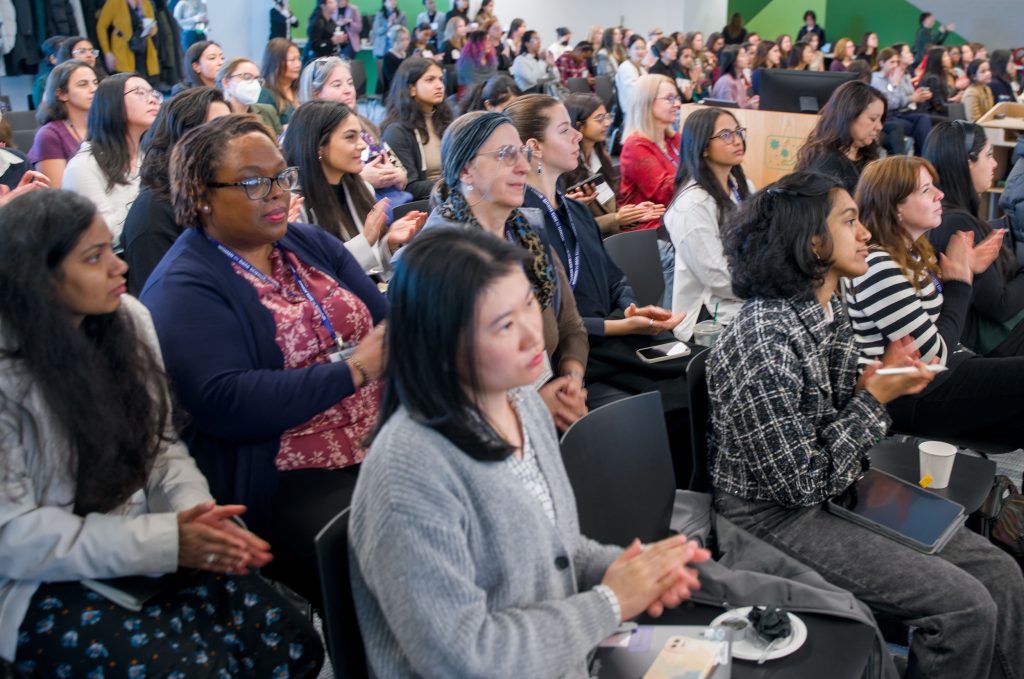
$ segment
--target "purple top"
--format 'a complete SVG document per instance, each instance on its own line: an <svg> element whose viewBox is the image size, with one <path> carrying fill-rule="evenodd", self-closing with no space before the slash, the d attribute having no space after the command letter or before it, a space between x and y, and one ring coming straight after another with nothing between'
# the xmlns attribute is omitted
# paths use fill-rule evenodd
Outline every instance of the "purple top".
<svg viewBox="0 0 1024 679"><path fill-rule="evenodd" d="M832 72L843 72L847 71L847 69L840 59L837 58L832 61L829 70Z"/></svg>
<svg viewBox="0 0 1024 679"><path fill-rule="evenodd" d="M62 159L68 161L77 153L80 143L71 133L62 121L54 120L45 124L37 130L32 146L27 155L29 160L33 165L44 160Z"/></svg>

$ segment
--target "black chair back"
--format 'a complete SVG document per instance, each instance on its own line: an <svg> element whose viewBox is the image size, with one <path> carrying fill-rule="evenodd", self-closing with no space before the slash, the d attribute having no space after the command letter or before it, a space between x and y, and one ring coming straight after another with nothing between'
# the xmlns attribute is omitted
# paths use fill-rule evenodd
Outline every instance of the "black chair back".
<svg viewBox="0 0 1024 679"><path fill-rule="evenodd" d="M592 92L589 82L587 78L573 77L567 79L567 88L572 93L583 93L588 94Z"/></svg>
<svg viewBox="0 0 1024 679"><path fill-rule="evenodd" d="M604 75L595 77L594 90L595 94L600 98L608 112L612 111L613 104L616 102L614 81L611 76Z"/></svg>
<svg viewBox="0 0 1024 679"><path fill-rule="evenodd" d="M13 146L24 153L28 153L34 142L34 140L37 130L23 130L14 130L12 133L12 140Z"/></svg>
<svg viewBox="0 0 1024 679"><path fill-rule="evenodd" d="M967 113L964 104L957 102L946 102L947 110L947 116L952 121L968 121Z"/></svg>
<svg viewBox="0 0 1024 679"><path fill-rule="evenodd" d="M596 409L572 425L562 437L561 444L563 461L575 495L581 531L585 535L602 543L626 546L638 537L646 544L668 536L675 495L675 480L660 394L651 392L619 400Z"/></svg>
<svg viewBox="0 0 1024 679"><path fill-rule="evenodd" d="M686 370L686 377L689 396L689 410L691 438L691 446L693 458L692 467L692 474L689 485L690 490L701 492L709 492L711 488L709 473L707 433L710 422L709 396L706 375L706 362L709 350L703 349L692 356Z"/></svg>
<svg viewBox="0 0 1024 679"><path fill-rule="evenodd" d="M611 236L603 241L607 251L615 263L625 274L635 294L638 306L653 304L662 306L665 285L657 243L657 232L653 229L645 229L631 231Z"/></svg>
<svg viewBox="0 0 1024 679"><path fill-rule="evenodd" d="M458 85L458 80L456 66L452 64L444 66L445 92L446 98L456 94Z"/></svg>
<svg viewBox="0 0 1024 679"><path fill-rule="evenodd" d="M393 208L393 219L397 220L409 213L413 211L420 211L429 212L429 200L423 199L425 200L413 201L397 206Z"/></svg>
<svg viewBox="0 0 1024 679"><path fill-rule="evenodd" d="M3 116L10 126L12 131L29 130L36 131L40 126L35 111L7 111Z"/></svg>
<svg viewBox="0 0 1024 679"><path fill-rule="evenodd" d="M346 508L331 520L315 537L315 548L323 596L324 634L335 677L342 679L354 679L367 676L365 652L356 616L349 576L347 533L350 508Z"/></svg>

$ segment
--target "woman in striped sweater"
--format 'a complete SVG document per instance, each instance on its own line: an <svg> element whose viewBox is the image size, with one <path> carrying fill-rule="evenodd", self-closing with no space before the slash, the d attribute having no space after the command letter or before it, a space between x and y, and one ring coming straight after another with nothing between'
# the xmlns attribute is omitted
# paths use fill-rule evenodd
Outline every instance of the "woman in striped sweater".
<svg viewBox="0 0 1024 679"><path fill-rule="evenodd" d="M918 157L894 156L868 165L858 185L857 200L863 222L872 233L868 272L853 279L846 292L848 310L861 351L861 362L865 365L882 356L888 343L910 336L924 363L936 361L950 369L940 374L922 394L900 398L887 405L897 431L929 436L968 437L975 440L1018 445L1024 444L1024 362L1024 358L983 358L957 346L972 296L973 276L986 270L997 257L1002 239L998 233L975 245L972 232L959 232L952 236L944 253L936 257L926 235L942 223L942 192L934 185L938 177L930 163Z"/></svg>

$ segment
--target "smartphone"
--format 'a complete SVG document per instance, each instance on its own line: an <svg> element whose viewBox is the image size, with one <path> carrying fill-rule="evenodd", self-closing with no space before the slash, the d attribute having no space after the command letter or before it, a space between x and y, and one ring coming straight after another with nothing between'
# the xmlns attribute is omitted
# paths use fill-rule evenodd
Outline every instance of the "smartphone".
<svg viewBox="0 0 1024 679"><path fill-rule="evenodd" d="M602 174L595 174L567 188L564 193L567 194L571 193L581 188L586 185L593 185L596 187L598 184L606 182Z"/></svg>
<svg viewBox="0 0 1024 679"><path fill-rule="evenodd" d="M643 676L643 679L707 679L718 664L724 642L704 640L680 636L674 636L669 638L651 666Z"/></svg>
<svg viewBox="0 0 1024 679"><path fill-rule="evenodd" d="M690 346L680 341L673 341L653 346L639 349L635 352L639 358L646 363L655 363L688 356L691 352Z"/></svg>

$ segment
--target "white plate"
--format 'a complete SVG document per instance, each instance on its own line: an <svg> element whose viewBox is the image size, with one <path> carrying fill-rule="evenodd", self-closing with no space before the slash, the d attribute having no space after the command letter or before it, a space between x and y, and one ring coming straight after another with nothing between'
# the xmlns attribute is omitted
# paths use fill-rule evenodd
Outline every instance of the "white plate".
<svg viewBox="0 0 1024 679"><path fill-rule="evenodd" d="M784 657L796 651L807 641L807 629L805 623L798 617L792 613L788 613L792 628L792 632L790 636L776 643L772 650L766 657L766 661ZM735 632L732 644L732 657L736 659L758 661L765 648L751 643L746 637L746 630ZM710 623L710 627L717 627L727 620L739 618L746 621L752 607L748 606L730 610L718 616Z"/></svg>

